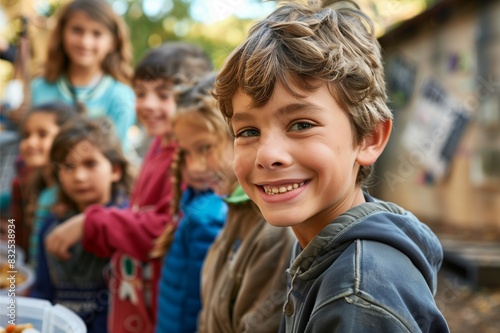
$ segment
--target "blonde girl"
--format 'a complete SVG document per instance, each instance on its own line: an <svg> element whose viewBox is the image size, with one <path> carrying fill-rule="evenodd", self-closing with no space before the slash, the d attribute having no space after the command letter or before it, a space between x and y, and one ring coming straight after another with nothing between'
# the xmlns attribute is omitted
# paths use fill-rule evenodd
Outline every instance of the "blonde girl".
<svg viewBox="0 0 500 333"><path fill-rule="evenodd" d="M167 227L157 243L153 256L163 256L168 248L169 249L164 259L159 291L157 323L156 332L181 333L191 333L197 330L197 317L201 307L200 287L201 279L201 269L206 253L226 220L227 206L221 197L214 193L209 186L212 173L203 159L216 145L216 140L219 136L223 138L224 134L217 133L220 117L208 117L215 108L214 101L210 94L214 76L210 76L192 87L183 90L177 98L177 111L172 124L174 130L183 131L186 117L190 119L188 131L192 134L189 144L185 144L178 154L172 165L174 199L172 205L172 216L182 216L177 229ZM207 115L192 121L199 114ZM200 128L201 132L194 129L193 125Z"/></svg>

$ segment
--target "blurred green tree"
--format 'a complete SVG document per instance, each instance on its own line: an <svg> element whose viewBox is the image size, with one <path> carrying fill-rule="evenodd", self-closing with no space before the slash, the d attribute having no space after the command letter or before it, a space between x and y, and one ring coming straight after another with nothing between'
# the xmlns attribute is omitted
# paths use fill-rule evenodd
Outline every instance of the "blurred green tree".
<svg viewBox="0 0 500 333"><path fill-rule="evenodd" d="M164 42L181 40L198 44L212 57L215 67L219 68L225 58L237 44L243 40L250 25L256 18L261 17L270 12L276 3L264 3L259 0L217 0L213 1L193 0L107 0L112 4L116 11L124 17L130 29L131 38L134 49L134 58L137 62L148 48L157 46Z"/></svg>

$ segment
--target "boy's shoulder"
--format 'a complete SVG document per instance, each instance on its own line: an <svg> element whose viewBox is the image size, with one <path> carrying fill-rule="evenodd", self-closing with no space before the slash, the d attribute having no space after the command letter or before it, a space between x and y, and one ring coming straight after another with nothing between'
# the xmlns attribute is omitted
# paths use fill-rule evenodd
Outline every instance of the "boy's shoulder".
<svg viewBox="0 0 500 333"><path fill-rule="evenodd" d="M327 288L330 292L330 297L319 291L318 299L324 298L325 300L332 296L332 292L344 295L351 293L368 298L377 299L380 293L387 295L387 291L400 292L409 286L429 288L424 279L415 279L415 276L421 275L418 269L404 253L395 247L379 241L358 239L352 242L339 252L334 260L317 279L325 284L319 288Z"/></svg>
<svg viewBox="0 0 500 333"><path fill-rule="evenodd" d="M418 330L418 326L414 315L420 311L435 311L433 296L433 291L419 269L404 253L392 246L378 241L364 240L356 240L347 247L338 257L315 281L317 288L311 288L306 298L314 299L314 307L313 312L318 311L323 313L338 314L346 316L356 308L367 316L371 314L377 318L384 313L386 317L384 324L391 322L394 327L411 327L411 331ZM349 309L350 305L355 307Z"/></svg>
<svg viewBox="0 0 500 333"><path fill-rule="evenodd" d="M397 205L368 197L367 202L354 207L338 217L324 228L304 249L294 254L294 261L290 269L294 272L316 271L318 278L322 271L325 277L337 280L338 266L346 270L341 276L345 275L353 277L366 272L374 272L382 266L382 262L389 267L383 272L388 272L388 281L393 274L397 275L404 265L395 265L393 258L400 257L403 262L408 263L422 276L430 289L435 290L435 277L442 261L442 248L436 235L413 215ZM373 248L384 247L379 250L367 250L368 247ZM374 266L369 264L380 262ZM368 274L366 278L373 277ZM337 268L332 270L331 266Z"/></svg>

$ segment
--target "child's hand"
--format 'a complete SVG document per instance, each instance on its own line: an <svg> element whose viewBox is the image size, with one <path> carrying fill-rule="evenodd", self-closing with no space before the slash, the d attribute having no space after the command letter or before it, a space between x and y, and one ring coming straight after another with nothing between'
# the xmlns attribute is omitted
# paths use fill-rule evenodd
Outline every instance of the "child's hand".
<svg viewBox="0 0 500 333"><path fill-rule="evenodd" d="M82 239L83 235L84 214L78 214L62 223L57 227L46 237L45 242L46 251L57 258L66 260L70 258L71 256L68 250L76 243Z"/></svg>

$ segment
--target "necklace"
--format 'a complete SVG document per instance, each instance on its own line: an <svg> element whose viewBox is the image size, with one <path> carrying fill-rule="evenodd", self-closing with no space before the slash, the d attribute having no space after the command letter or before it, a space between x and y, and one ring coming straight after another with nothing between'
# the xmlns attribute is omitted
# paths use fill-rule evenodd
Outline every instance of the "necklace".
<svg viewBox="0 0 500 333"><path fill-rule="evenodd" d="M95 75L89 83L89 84L83 87L87 89L85 94L83 100L88 99L98 87L104 76L102 73L98 73L100 74ZM66 76L65 79L74 102L74 104L78 106L79 104L84 102L79 100L79 97L77 93L76 88L70 81L69 77Z"/></svg>

